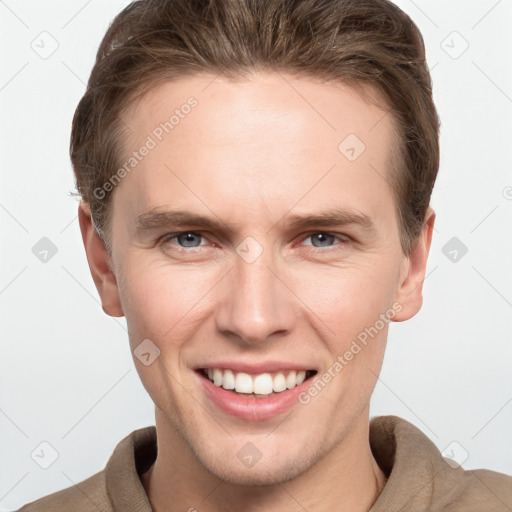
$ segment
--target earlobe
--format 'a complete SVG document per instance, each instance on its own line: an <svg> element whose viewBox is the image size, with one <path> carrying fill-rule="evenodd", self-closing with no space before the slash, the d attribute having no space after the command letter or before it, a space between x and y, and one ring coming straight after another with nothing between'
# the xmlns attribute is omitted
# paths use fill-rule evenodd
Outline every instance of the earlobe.
<svg viewBox="0 0 512 512"><path fill-rule="evenodd" d="M426 272L427 261L431 243L433 230L435 219L435 211L429 206L426 213L421 234L413 245L408 257L403 260L404 271L400 278L399 287L395 296L395 301L401 305L401 309L392 320L398 322L408 320L418 313L422 306L423 300L422 290Z"/></svg>
<svg viewBox="0 0 512 512"><path fill-rule="evenodd" d="M103 310L107 314L114 317L119 317L124 316L120 299L116 277L113 270L110 253L107 250L103 241L98 234L93 224L89 205L81 200L78 210L80 228L90 270L96 287L100 296Z"/></svg>

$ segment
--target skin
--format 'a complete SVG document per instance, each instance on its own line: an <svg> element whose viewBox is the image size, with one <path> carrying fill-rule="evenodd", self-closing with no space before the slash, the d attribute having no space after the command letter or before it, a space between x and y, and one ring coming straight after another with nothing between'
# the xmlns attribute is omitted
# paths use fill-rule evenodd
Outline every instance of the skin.
<svg viewBox="0 0 512 512"><path fill-rule="evenodd" d="M281 360L305 364L323 374L365 328L370 326L395 303L402 308L391 321L404 321L414 316L422 306L422 289L435 215L429 207L422 232L407 256L401 251L394 195L386 178L392 170L385 166L395 146L393 118L387 112L347 85L321 84L310 79L260 72L239 83L203 74L157 85L122 114L131 131L122 142L126 156L141 146L152 131L192 95L199 103L116 187L112 196L112 254L108 253L93 227L87 203L80 203L79 220L91 272L107 315L127 317L131 350L149 338L161 352L149 367L133 358L143 384L155 404L158 451L156 462L141 478L154 511L174 510L231 511L353 511L370 510L387 480L373 457L369 446L369 402L383 362L389 323L306 405L296 403L290 411L268 421L245 421L222 413L205 395L192 368L221 358L249 361ZM153 209L180 208L233 225L233 233L200 230L191 225L137 231L136 216ZM289 214L305 215L340 206L368 215L373 221L375 230L369 233L357 225L291 230L286 223ZM349 132L362 139L367 149L352 163L337 148ZM257 240L264 252L249 264L235 250L248 235ZM253 468L242 465L236 453L249 441L263 454ZM158 243L164 235L186 231L196 233L188 243L185 236ZM322 239L318 232L337 235Z"/></svg>

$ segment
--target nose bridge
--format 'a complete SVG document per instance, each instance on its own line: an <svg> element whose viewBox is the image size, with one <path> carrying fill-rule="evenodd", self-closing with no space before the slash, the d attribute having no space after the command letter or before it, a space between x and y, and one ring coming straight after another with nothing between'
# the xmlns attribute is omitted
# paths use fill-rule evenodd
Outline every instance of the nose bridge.
<svg viewBox="0 0 512 512"><path fill-rule="evenodd" d="M216 313L217 326L224 334L231 333L247 343L259 343L263 342L274 333L289 331L295 318L291 294L276 275L276 265L270 250L266 251L253 240L247 239L238 246L233 270L230 274L229 284Z"/></svg>

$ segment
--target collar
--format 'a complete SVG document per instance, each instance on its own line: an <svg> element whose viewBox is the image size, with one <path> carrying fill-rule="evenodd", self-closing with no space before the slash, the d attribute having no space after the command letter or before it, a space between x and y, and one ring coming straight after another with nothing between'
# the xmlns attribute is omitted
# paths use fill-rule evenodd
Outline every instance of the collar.
<svg viewBox="0 0 512 512"><path fill-rule="evenodd" d="M393 415L374 417L370 422L370 446L375 459L388 478L383 490L369 512L408 511L427 511L434 498L434 483L439 488L439 481L443 482L445 488L455 487L465 471L460 467L455 469L448 465L436 445L418 428L404 419Z"/></svg>
<svg viewBox="0 0 512 512"><path fill-rule="evenodd" d="M105 468L107 491L115 512L153 512L144 488L140 479L140 475L145 472L156 459L157 452L156 431L156 426L149 426L134 431L123 439L116 447Z"/></svg>

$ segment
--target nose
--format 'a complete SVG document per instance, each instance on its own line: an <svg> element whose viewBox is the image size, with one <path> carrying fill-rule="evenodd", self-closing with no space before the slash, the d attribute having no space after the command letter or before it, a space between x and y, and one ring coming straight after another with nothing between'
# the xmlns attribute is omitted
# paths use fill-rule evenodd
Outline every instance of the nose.
<svg viewBox="0 0 512 512"><path fill-rule="evenodd" d="M255 261L249 263L239 256L235 260L235 267L228 275L223 290L222 298L216 309L216 326L222 334L247 344L261 344L269 339L279 335L283 336L291 331L298 316L295 311L294 296L286 284L286 278L284 272L280 272L264 251Z"/></svg>

